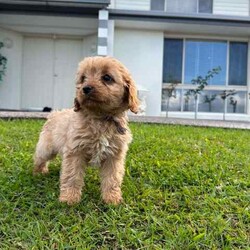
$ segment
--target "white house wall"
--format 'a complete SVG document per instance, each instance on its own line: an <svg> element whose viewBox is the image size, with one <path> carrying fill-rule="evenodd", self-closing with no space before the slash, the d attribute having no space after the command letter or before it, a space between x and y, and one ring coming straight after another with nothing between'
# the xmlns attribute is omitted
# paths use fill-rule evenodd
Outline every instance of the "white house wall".
<svg viewBox="0 0 250 250"><path fill-rule="evenodd" d="M25 37L24 41L22 81L21 108L26 109L41 109L46 106L55 109L67 108L72 106L75 93L75 78L77 66L82 57L82 39L56 39L36 37Z"/></svg>
<svg viewBox="0 0 250 250"><path fill-rule="evenodd" d="M64 35L72 36L76 36L81 37L91 35L96 32L98 25L98 20L91 18L70 17L54 16L40 16L26 15L4 14L0 14L0 25L6 29L14 30L21 33L30 34L37 34L41 35L42 34L46 35L51 34L49 35L66 36Z"/></svg>
<svg viewBox="0 0 250 250"><path fill-rule="evenodd" d="M213 14L230 15L244 16L248 16L249 14L249 0L214 0L213 5Z"/></svg>
<svg viewBox="0 0 250 250"><path fill-rule="evenodd" d="M150 0L132 0L134 1L128 0L111 0L111 3L110 8L122 9L127 10L150 10Z"/></svg>
<svg viewBox="0 0 250 250"><path fill-rule="evenodd" d="M12 48L2 48L1 52L7 59L7 65L6 76L4 76L3 82L0 83L0 108L16 109L20 109L20 102L21 82L21 78L22 56L22 50L23 38L19 33L10 31L0 28L0 41L8 41L13 43Z"/></svg>
<svg viewBox="0 0 250 250"><path fill-rule="evenodd" d="M83 40L83 51L82 55L84 55L81 57L95 56L97 52L97 34L92 35L86 36L85 36Z"/></svg>
<svg viewBox="0 0 250 250"><path fill-rule="evenodd" d="M28 26L25 22L28 20L23 20L19 15L0 15L0 41L3 41L7 39L13 42L13 46L10 48L2 48L1 52L8 58L6 75L3 82L0 83L0 109L13 109L30 108L29 101L25 96L23 87L27 81L23 82L24 68L25 64L24 63L24 37L28 36L40 39L51 39L57 38L60 40L64 38L69 39L78 39L83 40L80 42L81 46L79 57L79 61L85 57L96 55L97 33L97 28L95 27L98 21L91 19L75 18L72 26L77 25L77 29L82 22L82 25L81 31L76 34L70 30L76 30L72 27L68 27L66 22L69 18L58 17L62 23L63 21L66 27L66 28L61 27L58 23L57 17L44 17L38 16L32 17L35 21L37 18L47 26L47 19L50 19L51 23L50 26L55 29L51 30L57 32L60 27L60 35L52 35L55 33L46 33L47 31L40 28L43 25L31 22ZM49 68L52 62L50 59L45 65ZM85 21L89 23L89 28L86 28ZM50 101L55 104L55 99ZM18 30L14 31L12 30L18 28ZM27 15L27 19L31 18ZM92 34L86 34L90 32ZM19 26L18 21L20 21ZM39 75L40 79L41 75Z"/></svg>
<svg viewBox="0 0 250 250"><path fill-rule="evenodd" d="M162 78L163 42L163 32L147 31L124 29L120 29L116 28L114 38L114 56L126 65L126 66L130 71L139 89L143 88L148 90L147 102L146 115L160 115L161 111L161 100Z"/></svg>

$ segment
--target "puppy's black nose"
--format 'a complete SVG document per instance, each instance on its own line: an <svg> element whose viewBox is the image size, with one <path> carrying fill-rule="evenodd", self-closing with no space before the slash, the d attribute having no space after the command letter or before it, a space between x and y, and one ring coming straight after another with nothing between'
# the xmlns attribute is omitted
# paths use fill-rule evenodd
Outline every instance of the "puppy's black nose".
<svg viewBox="0 0 250 250"><path fill-rule="evenodd" d="M83 89L84 94L88 95L89 94L93 91L94 88L90 86L85 86Z"/></svg>

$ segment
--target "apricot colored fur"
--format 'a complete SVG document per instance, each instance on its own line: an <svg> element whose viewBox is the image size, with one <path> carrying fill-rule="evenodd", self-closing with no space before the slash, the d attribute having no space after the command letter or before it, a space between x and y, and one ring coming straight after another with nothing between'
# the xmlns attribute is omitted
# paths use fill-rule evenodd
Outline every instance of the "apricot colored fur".
<svg viewBox="0 0 250 250"><path fill-rule="evenodd" d="M84 183L83 179L86 167L90 165L98 166L100 171L102 200L106 203L119 204L122 200L121 186L124 174L124 163L129 144L132 139L131 133L128 127L126 112L129 108L132 112L136 113L138 109L138 102L136 86L131 76L126 68L116 59L109 57L87 57L79 65L76 80L76 97L74 102L75 108L59 111L55 111L50 114L41 132L34 157L34 173L48 173L48 162L58 154L62 156L62 164L60 176L60 194L59 201L71 204L80 202L82 190ZM84 88L90 88L90 93L84 93Z"/></svg>

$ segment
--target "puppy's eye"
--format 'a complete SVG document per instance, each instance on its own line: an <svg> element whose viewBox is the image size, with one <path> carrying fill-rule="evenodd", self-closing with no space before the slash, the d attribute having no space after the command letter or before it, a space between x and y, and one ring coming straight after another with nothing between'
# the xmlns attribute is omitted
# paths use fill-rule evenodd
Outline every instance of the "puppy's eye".
<svg viewBox="0 0 250 250"><path fill-rule="evenodd" d="M82 77L81 75L80 82L84 82L86 78L84 75Z"/></svg>
<svg viewBox="0 0 250 250"><path fill-rule="evenodd" d="M106 74L102 76L102 80L109 84L110 84L114 81L112 77L110 75Z"/></svg>

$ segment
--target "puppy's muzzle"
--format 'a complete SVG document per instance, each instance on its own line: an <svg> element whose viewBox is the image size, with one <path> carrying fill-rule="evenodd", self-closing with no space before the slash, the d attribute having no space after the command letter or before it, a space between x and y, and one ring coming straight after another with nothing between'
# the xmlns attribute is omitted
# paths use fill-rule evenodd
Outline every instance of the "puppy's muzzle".
<svg viewBox="0 0 250 250"><path fill-rule="evenodd" d="M94 87L90 86L87 86L83 87L83 92L85 95L89 95L92 91L93 93Z"/></svg>

